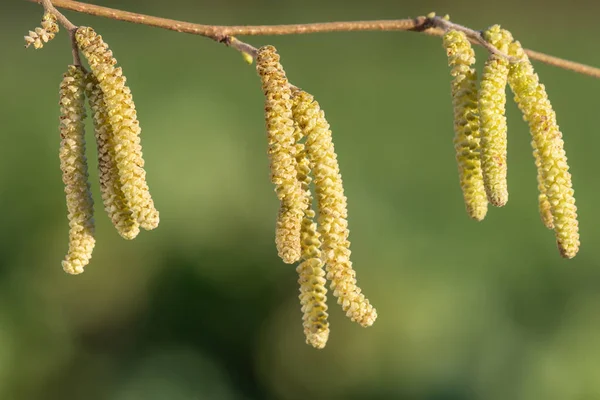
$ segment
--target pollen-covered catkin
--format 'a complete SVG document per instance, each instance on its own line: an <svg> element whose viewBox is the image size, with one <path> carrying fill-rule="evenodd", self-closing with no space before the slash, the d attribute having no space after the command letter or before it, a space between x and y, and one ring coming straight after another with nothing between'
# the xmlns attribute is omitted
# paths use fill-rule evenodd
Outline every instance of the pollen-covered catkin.
<svg viewBox="0 0 600 400"><path fill-rule="evenodd" d="M543 183L543 189L540 194L547 196L549 207L557 243L561 255L566 258L572 258L577 254L580 245L578 228L577 211L568 164L561 133L556 121L556 115L549 101L544 85L539 83L539 79L519 42L513 42L509 47L509 55L522 60L511 65L509 72L509 84L515 96L515 100L523 114L524 120L528 122L532 138L532 146L539 160L538 172ZM546 226L550 225L544 220Z"/></svg>
<svg viewBox="0 0 600 400"><path fill-rule="evenodd" d="M132 212L127 206L127 202L122 187L115 159L114 131L109 121L108 111L104 99L104 95L93 73L89 72L86 76L86 94L88 98L95 130L95 135L98 152L98 168L101 192L105 210L119 234L124 238L130 240L135 238L139 232L139 223L133 216Z"/></svg>
<svg viewBox="0 0 600 400"><path fill-rule="evenodd" d="M300 235L301 225L305 207L305 195L298 180L294 141L294 123L292 117L292 103L290 86L280 61L280 57L273 46L264 46L259 49L256 58L256 68L262 82L262 87L265 97L265 115L271 176L271 180L275 187L276 194L281 203L276 226L276 244L279 255L284 262L290 264L299 260L301 255L301 240Z"/></svg>
<svg viewBox="0 0 600 400"><path fill-rule="evenodd" d="M495 206L504 206L508 200L507 175L507 127L505 114L506 90L509 63L507 59L491 53L485 64L481 78L479 94L479 103L481 142L481 163L484 185L488 201ZM505 54L508 50L508 46L513 40L512 35L498 25L494 25L483 33L484 38L492 45Z"/></svg>
<svg viewBox="0 0 600 400"><path fill-rule="evenodd" d="M43 16L41 24L42 28L38 27L33 31L29 31L28 35L24 36L25 42L25 47L28 48L31 44L36 49L42 48L44 44L53 39L55 35L59 30L59 25L58 27L56 16L46 12Z"/></svg>
<svg viewBox="0 0 600 400"><path fill-rule="evenodd" d="M94 234L93 201L88 180L88 173L87 160L85 154L84 122L85 116L85 91L84 74L81 68L70 64L63 78L60 88L60 129L61 141L59 154L61 163L62 177L65 188L69 225L69 247L68 252L62 264L63 268L67 273L74 274L82 273L85 267L90 261L95 243Z"/></svg>
<svg viewBox="0 0 600 400"><path fill-rule="evenodd" d="M314 179L319 216L318 221L318 230L322 238L323 258L326 264L327 277L331 282L330 288L349 318L365 327L372 325L377 317L376 309L369 302L356 284L356 274L352 267L347 216L347 200L344 194L342 179L339 168L329 125L319 105L310 94L303 91L296 91L293 111L294 119L298 124L306 137L305 145Z"/></svg>
<svg viewBox="0 0 600 400"><path fill-rule="evenodd" d="M116 60L101 36L96 34L92 28L86 27L79 27L75 35L76 40L80 49L86 58L101 90L104 94L104 101L108 112L109 122L114 133L115 160L122 186L122 190L127 203L127 207L142 228L149 230L156 228L159 223L159 214L155 207L147 185L140 141L140 135L141 131L130 89L125 84L126 79L123 75L121 67L115 68Z"/></svg>
<svg viewBox="0 0 600 400"><path fill-rule="evenodd" d="M303 136L302 129L295 123L296 158L298 173L298 179L305 194L306 210L302 221L301 234L301 262L297 269L299 276L300 293L299 297L302 307L304 332L307 344L320 349L325 346L329 336L328 310L326 292L327 294L324 266L320 249L321 243L316 223L314 221L315 213L311 206L313 200L310 191L310 165L304 143L299 143Z"/></svg>
<svg viewBox="0 0 600 400"><path fill-rule="evenodd" d="M454 111L454 143L461 187L467 212L471 218L480 221L484 218L487 212L488 204L483 182L480 157L480 135L477 86L477 78L476 71L471 67L475 62L474 52L464 32L450 30L443 36L443 42L448 58L448 65L452 67L451 74L454 78L451 87Z"/></svg>

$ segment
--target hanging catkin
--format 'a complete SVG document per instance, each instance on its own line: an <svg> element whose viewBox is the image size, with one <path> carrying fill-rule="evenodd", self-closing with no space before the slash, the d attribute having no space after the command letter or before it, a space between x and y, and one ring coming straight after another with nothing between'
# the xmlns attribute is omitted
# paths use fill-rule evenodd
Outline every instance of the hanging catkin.
<svg viewBox="0 0 600 400"><path fill-rule="evenodd" d="M85 141L84 120L86 116L84 103L85 99L85 89L84 74L81 67L70 65L63 78L60 88L60 131L61 141L59 154L61 163L62 177L65 188L69 225L69 247L68 252L62 264L63 268L67 273L74 274L82 273L84 268L90 261L95 243L94 234L93 204L88 177L87 160L85 154Z"/></svg>
<svg viewBox="0 0 600 400"><path fill-rule="evenodd" d="M127 207L141 227L148 230L156 228L159 222L159 214L155 207L147 185L140 139L141 131L130 90L125 84L126 79L123 75L121 68L115 68L116 60L101 36L96 34L92 28L86 27L79 27L75 35L79 47L86 58L101 90L104 94L104 100L114 135L115 160L120 178L122 191L127 202Z"/></svg>

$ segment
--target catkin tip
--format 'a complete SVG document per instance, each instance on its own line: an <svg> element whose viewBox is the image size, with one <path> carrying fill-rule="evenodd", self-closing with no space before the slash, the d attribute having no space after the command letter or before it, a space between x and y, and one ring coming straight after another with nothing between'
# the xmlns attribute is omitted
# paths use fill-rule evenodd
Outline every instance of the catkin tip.
<svg viewBox="0 0 600 400"><path fill-rule="evenodd" d="M301 303L303 315L303 324L306 342L316 348L323 348L327 341L329 334L329 326L326 299L326 286L325 273L323 269L323 264L321 260L310 255L311 251L310 246L305 249L303 255L308 256L296 269L299 275L298 282L300 286L300 293L299 298Z"/></svg>

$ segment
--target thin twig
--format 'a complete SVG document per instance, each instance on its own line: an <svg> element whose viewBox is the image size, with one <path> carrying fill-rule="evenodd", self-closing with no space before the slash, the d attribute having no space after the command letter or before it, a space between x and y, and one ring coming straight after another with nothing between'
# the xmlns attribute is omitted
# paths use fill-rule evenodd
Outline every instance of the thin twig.
<svg viewBox="0 0 600 400"><path fill-rule="evenodd" d="M459 24L457 24L438 16L432 16L431 19L433 26L443 29L444 31L453 30L459 31L465 33L470 40L475 43L480 45L486 49L492 54L493 54L506 59L513 63L521 61L518 58L512 57L493 46L484 38L481 31L477 31Z"/></svg>
<svg viewBox="0 0 600 400"><path fill-rule="evenodd" d="M421 16L411 19L314 23L304 24L244 26L232 26L204 25L151 16L84 3L71 0L53 0L54 6L78 12L116 20L141 24L174 31L200 35L235 48L244 53L249 54L248 50L253 47L238 40L232 40L231 36L283 35L334 32L367 31L411 31L420 32L434 36L442 36L445 30L432 23L433 18ZM600 68L594 67L531 50L525 49L525 53L532 59L567 70L597 78L600 78ZM470 37L471 41L484 46L489 50L493 52L498 49L490 49L480 34ZM42 3L50 0L25 0L31 2Z"/></svg>
<svg viewBox="0 0 600 400"><path fill-rule="evenodd" d="M79 66L81 67L82 66L80 54L79 49L75 36L77 29L76 27L76 29L69 31L69 35L71 43L73 61L73 65Z"/></svg>

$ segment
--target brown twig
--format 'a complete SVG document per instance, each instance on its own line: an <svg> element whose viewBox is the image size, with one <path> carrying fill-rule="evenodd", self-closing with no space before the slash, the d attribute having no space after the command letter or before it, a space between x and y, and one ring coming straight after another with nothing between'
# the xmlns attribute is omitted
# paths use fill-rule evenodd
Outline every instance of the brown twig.
<svg viewBox="0 0 600 400"><path fill-rule="evenodd" d="M304 24L275 25L238 26L203 25L146 15L69 0L52 0L54 6L73 11L116 20L141 24L175 31L203 36L235 48L239 51L252 55L256 49L250 45L233 38L233 36L283 35L334 32L369 31L411 31L420 32L434 36L441 36L445 33L442 23L432 22L436 20L444 20L440 18L430 18L422 16L410 19L314 23ZM589 76L600 78L600 68L594 67L531 50L524 49L530 59ZM496 48L490 47L479 32L477 35L468 34L472 42L482 45L492 52L498 53ZM478 32L452 23L454 28L458 26L470 31L465 33ZM37 3L48 2L51 0L26 0Z"/></svg>

